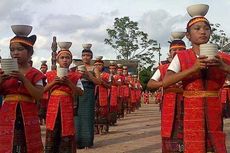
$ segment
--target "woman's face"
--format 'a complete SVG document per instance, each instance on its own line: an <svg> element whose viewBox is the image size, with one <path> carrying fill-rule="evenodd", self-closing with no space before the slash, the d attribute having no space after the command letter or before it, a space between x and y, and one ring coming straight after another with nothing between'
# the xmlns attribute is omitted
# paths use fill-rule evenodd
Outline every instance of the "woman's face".
<svg viewBox="0 0 230 153"><path fill-rule="evenodd" d="M94 64L95 68L97 68L101 73L104 65L103 64L103 63L96 63Z"/></svg>
<svg viewBox="0 0 230 153"><path fill-rule="evenodd" d="M43 71L44 75L47 71L49 69L46 67L42 67L40 69L42 73Z"/></svg>
<svg viewBox="0 0 230 153"><path fill-rule="evenodd" d="M123 74L123 70L122 69L118 69L117 72L118 75L122 75Z"/></svg>
<svg viewBox="0 0 230 153"><path fill-rule="evenodd" d="M89 64L92 58L92 54L88 52L83 52L82 55L82 59L83 63L85 63Z"/></svg>
<svg viewBox="0 0 230 153"><path fill-rule="evenodd" d="M185 49L181 47L177 47L179 48L170 49L170 57L172 58L176 55L176 51L177 52Z"/></svg>
<svg viewBox="0 0 230 153"><path fill-rule="evenodd" d="M19 43L11 43L10 46L10 54L12 58L17 58L19 64L26 63L28 64L28 62L31 58L32 55L30 54L29 53L27 49Z"/></svg>
<svg viewBox="0 0 230 153"><path fill-rule="evenodd" d="M109 70L111 74L115 74L116 72L116 67L109 67Z"/></svg>
<svg viewBox="0 0 230 153"><path fill-rule="evenodd" d="M211 32L210 26L207 23L203 22L198 22L194 24L190 27L190 28L186 35L189 40L190 40L192 44L194 44L198 45L207 43L209 40Z"/></svg>
<svg viewBox="0 0 230 153"><path fill-rule="evenodd" d="M59 55L57 59L57 63L59 64L61 68L69 68L69 67L72 62L72 57L67 53L61 53L61 55Z"/></svg>
<svg viewBox="0 0 230 153"><path fill-rule="evenodd" d="M128 75L128 70L123 70L123 75Z"/></svg>

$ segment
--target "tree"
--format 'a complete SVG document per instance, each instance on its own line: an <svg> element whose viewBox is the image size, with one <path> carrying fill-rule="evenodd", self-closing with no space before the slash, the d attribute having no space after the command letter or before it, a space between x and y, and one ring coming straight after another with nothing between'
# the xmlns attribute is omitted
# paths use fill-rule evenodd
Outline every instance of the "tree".
<svg viewBox="0 0 230 153"><path fill-rule="evenodd" d="M143 90L145 90L147 86L148 81L150 80L154 72L152 71L151 70L153 66L153 65L146 68L145 67L139 72L139 76L141 84L143 88Z"/></svg>
<svg viewBox="0 0 230 153"><path fill-rule="evenodd" d="M122 18L115 18L115 21L112 29L106 29L108 34L108 38L105 38L104 42L109 45L113 48L114 48L117 55L117 59L133 60L134 59L139 60L140 64L140 68L147 64L154 64L155 62L153 53L158 50L158 44L156 40L150 39L148 38L148 34L144 32L139 30L138 26L138 22L131 21L129 17L124 17Z"/></svg>
<svg viewBox="0 0 230 153"><path fill-rule="evenodd" d="M221 29L221 25L218 23L214 24L209 24L211 25L211 29L212 33L210 38L210 42L213 43L217 44L219 49L227 52L230 52L230 45L229 47L225 44L229 44L230 43L230 39L227 37L225 32L223 32L225 31Z"/></svg>

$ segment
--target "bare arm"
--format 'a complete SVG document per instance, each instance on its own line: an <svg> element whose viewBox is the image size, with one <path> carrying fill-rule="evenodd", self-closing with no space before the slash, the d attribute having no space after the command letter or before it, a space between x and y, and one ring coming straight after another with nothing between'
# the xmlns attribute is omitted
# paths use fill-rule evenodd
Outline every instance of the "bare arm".
<svg viewBox="0 0 230 153"><path fill-rule="evenodd" d="M101 80L93 75L93 74L87 71L85 71L85 74L89 80L93 82L94 84L99 85L101 84Z"/></svg>
<svg viewBox="0 0 230 153"><path fill-rule="evenodd" d="M77 96L82 96L84 92L81 88L77 87L76 86L76 91L75 92Z"/></svg>
<svg viewBox="0 0 230 153"><path fill-rule="evenodd" d="M182 80L186 77L194 73L194 70L192 68L178 73L176 73L170 70L168 70L163 80L162 84L164 88L170 87L169 86L174 84Z"/></svg>
<svg viewBox="0 0 230 153"><path fill-rule="evenodd" d="M109 83L105 81L101 80L102 85L107 88L110 88L111 87L111 83Z"/></svg>
<svg viewBox="0 0 230 153"><path fill-rule="evenodd" d="M35 100L38 100L42 97L44 90L43 86L37 85L33 85L21 72L17 71L12 71L10 74L10 76L16 78L21 81L30 94Z"/></svg>
<svg viewBox="0 0 230 153"><path fill-rule="evenodd" d="M180 72L176 73L170 70L168 70L163 80L163 86L164 88L169 87L169 86L174 84L182 80L186 77L190 75L194 75L192 74L197 73L202 69L205 69L207 66L207 57L203 56L202 56L198 58L197 59L194 65L190 68Z"/></svg>
<svg viewBox="0 0 230 153"><path fill-rule="evenodd" d="M162 88L162 83L163 85L162 81L158 81L151 79L148 81L147 88L151 90L160 88L161 86Z"/></svg>
<svg viewBox="0 0 230 153"><path fill-rule="evenodd" d="M57 77L51 82L46 84L46 86L44 88L44 92L46 92L50 90L55 84L60 83L61 83L61 79L58 77Z"/></svg>
<svg viewBox="0 0 230 153"><path fill-rule="evenodd" d="M79 96L83 95L83 90L80 88L75 85L77 84L71 83L73 82L69 80L68 77L65 76L63 79L63 83L67 85L71 88L73 96L74 95L79 95Z"/></svg>
<svg viewBox="0 0 230 153"><path fill-rule="evenodd" d="M44 91L44 87L39 85L34 86L26 77L23 81L24 85L32 97L36 99L34 100L39 100L42 96Z"/></svg>
<svg viewBox="0 0 230 153"><path fill-rule="evenodd" d="M208 61L207 56L202 56L198 57L194 65L190 68L180 72L176 73L170 70L168 70L163 80L163 87L166 88L182 80L186 77L190 75L194 75L192 74L197 73L202 69L206 69L208 65Z"/></svg>

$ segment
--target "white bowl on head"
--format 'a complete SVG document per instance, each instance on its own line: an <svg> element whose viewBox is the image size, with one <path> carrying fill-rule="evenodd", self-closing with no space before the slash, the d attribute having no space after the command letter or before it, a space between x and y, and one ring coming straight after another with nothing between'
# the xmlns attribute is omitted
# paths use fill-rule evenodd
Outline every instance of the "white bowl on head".
<svg viewBox="0 0 230 153"><path fill-rule="evenodd" d="M103 58L103 56L98 56L94 59L98 60L102 60Z"/></svg>
<svg viewBox="0 0 230 153"><path fill-rule="evenodd" d="M127 69L127 66L123 66L123 69Z"/></svg>
<svg viewBox="0 0 230 153"><path fill-rule="evenodd" d="M42 60L41 62L42 64L46 64L48 62L46 60Z"/></svg>
<svg viewBox="0 0 230 153"><path fill-rule="evenodd" d="M118 67L122 67L122 64L118 63L120 64L117 64Z"/></svg>
<svg viewBox="0 0 230 153"><path fill-rule="evenodd" d="M113 61L108 62L111 64L115 64L117 62Z"/></svg>
<svg viewBox="0 0 230 153"><path fill-rule="evenodd" d="M90 49L92 46L92 44L88 43L84 44L82 44L82 47L85 49Z"/></svg>
<svg viewBox="0 0 230 153"><path fill-rule="evenodd" d="M169 39L174 40L179 40L183 39L186 33L184 32L172 32L171 34L171 38Z"/></svg>
<svg viewBox="0 0 230 153"><path fill-rule="evenodd" d="M194 5L188 6L187 9L188 14L192 17L201 16L205 16L207 13L209 9L209 5L203 4L196 4Z"/></svg>
<svg viewBox="0 0 230 153"><path fill-rule="evenodd" d="M13 32L14 32L16 36L22 36L26 37L30 34L32 30L32 26L28 25L11 25L11 28Z"/></svg>
<svg viewBox="0 0 230 153"><path fill-rule="evenodd" d="M71 48L72 42L58 42L58 46L62 49L60 50L69 50L70 46Z"/></svg>

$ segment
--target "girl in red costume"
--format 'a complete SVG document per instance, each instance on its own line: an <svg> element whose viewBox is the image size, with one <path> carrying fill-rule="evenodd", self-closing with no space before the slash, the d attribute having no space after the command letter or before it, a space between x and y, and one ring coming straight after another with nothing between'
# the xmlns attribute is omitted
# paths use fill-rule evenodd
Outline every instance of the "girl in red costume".
<svg viewBox="0 0 230 153"><path fill-rule="evenodd" d="M39 114L40 124L41 125L43 125L43 122L45 125L46 120L46 116L47 108L48 104L49 94L48 92L45 92L40 100L38 104L39 111L38 116ZM42 63L40 69L40 70L45 76L45 78L43 80L43 86L46 86L47 82L46 81L46 73L48 69L48 67L46 63L48 61L41 61Z"/></svg>
<svg viewBox="0 0 230 153"><path fill-rule="evenodd" d="M169 86L181 80L183 86L184 106L184 153L204 153L208 152L223 153L227 152L225 144L225 135L222 130L222 115L221 104L219 96L219 89L223 86L227 73L230 73L229 59L230 59L229 55L219 52L215 58L210 60L207 56L200 56L200 45L208 42L211 34L211 28L208 20L204 16L206 11L201 10L203 17L199 12L188 22L186 35L192 44L192 48L187 50L178 52L170 64L166 75L163 81L163 87ZM207 11L208 6L200 3ZM189 9L197 7L197 5L189 6Z"/></svg>
<svg viewBox="0 0 230 153"><path fill-rule="evenodd" d="M30 66L28 60L29 62L34 52L33 47L36 40L36 36L34 35L27 37L28 33L26 34L22 34L26 31L33 28L30 26L18 26L22 31L18 31L16 26L11 26L17 36L10 40L10 54L12 58L16 58L18 63L19 71L13 71L8 75L0 74L0 83L1 93L4 97L4 103L0 111L0 152L3 153L43 153L43 147L41 137L41 133L39 123L38 112L35 100L39 100L42 96L43 92L43 85L42 80L44 76L40 71Z"/></svg>
<svg viewBox="0 0 230 153"><path fill-rule="evenodd" d="M177 83L163 90L162 100L160 104L161 114L161 126L162 148L162 152L165 153L172 153L170 152L178 153L182 151L183 151L183 103L182 98L183 100L182 94L183 90L181 87L181 83ZM185 32L172 32L172 35L171 35L173 39L171 43L170 42L169 55L168 62L171 62L172 59L176 53L177 52L181 51L186 49L185 44L181 39L185 36ZM166 63L161 65L160 65L156 72L154 74L149 82L148 81L147 87L150 89L156 89L162 86L162 81L167 71L167 69L170 63Z"/></svg>
<svg viewBox="0 0 230 153"><path fill-rule="evenodd" d="M47 79L47 84L45 87L45 91L49 91L50 95L47 112L46 121L46 141L45 152L48 153L63 153L61 152L75 153L76 151L75 139L74 138L75 134L73 105L74 101L75 94L81 95L83 94L83 90L79 74L72 71L68 71L66 76L62 77L57 77L57 71L53 70L46 73ZM68 69L72 61L72 54L69 50L69 46L61 46L59 45L61 49L56 56L57 62L59 64L60 68L64 68Z"/></svg>
<svg viewBox="0 0 230 153"><path fill-rule="evenodd" d="M94 63L95 69L99 69L98 70L100 74L98 79L102 80L101 81L101 84L96 86L96 116L95 120L96 119L95 123L96 133L104 134L108 132L109 130L109 96L108 91L110 87L111 77L110 79L110 74L104 71L103 72L104 64L102 57L97 57Z"/></svg>

